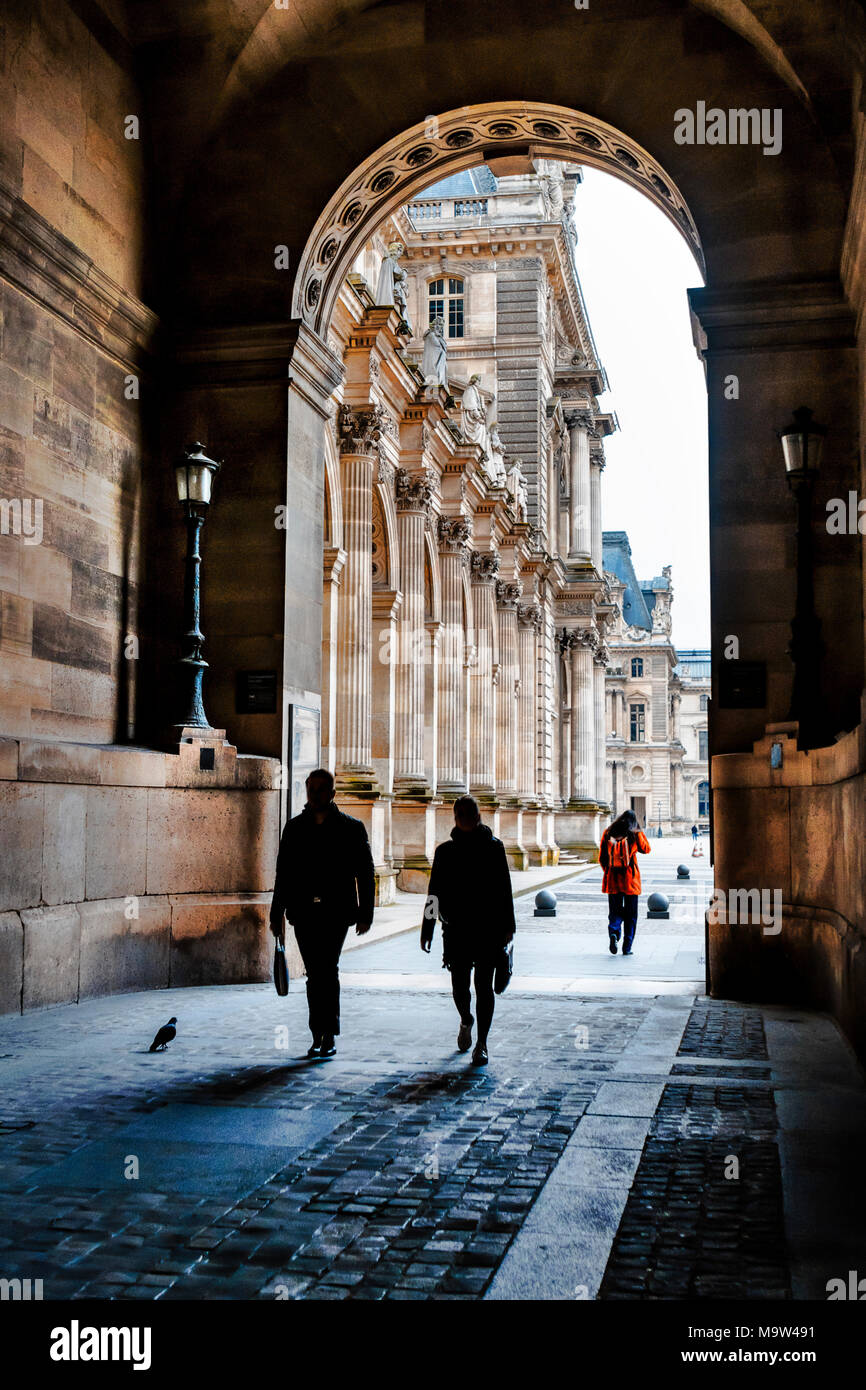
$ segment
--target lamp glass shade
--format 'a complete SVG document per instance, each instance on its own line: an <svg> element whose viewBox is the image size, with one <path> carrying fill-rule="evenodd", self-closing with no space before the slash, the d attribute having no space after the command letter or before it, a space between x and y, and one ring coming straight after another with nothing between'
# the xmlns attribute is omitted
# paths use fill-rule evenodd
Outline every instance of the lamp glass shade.
<svg viewBox="0 0 866 1390"><path fill-rule="evenodd" d="M175 467L178 498L181 503L197 503L205 506L211 504L213 480L220 467L219 462L209 458L200 444L196 444L186 451L182 459Z"/></svg>
<svg viewBox="0 0 866 1390"><path fill-rule="evenodd" d="M787 476L796 476L815 475L819 471L826 428L812 421L812 411L802 406L794 412L794 423L779 434Z"/></svg>

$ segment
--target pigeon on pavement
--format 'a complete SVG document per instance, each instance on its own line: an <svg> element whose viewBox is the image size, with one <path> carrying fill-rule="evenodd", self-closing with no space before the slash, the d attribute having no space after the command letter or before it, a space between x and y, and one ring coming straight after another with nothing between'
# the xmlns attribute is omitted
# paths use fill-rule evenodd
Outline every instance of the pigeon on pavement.
<svg viewBox="0 0 866 1390"><path fill-rule="evenodd" d="M149 1049L150 1052L161 1050L165 1050L167 1044L175 1038L176 1034L176 1028L177 1018L171 1017L167 1024L161 1027L158 1031Z"/></svg>

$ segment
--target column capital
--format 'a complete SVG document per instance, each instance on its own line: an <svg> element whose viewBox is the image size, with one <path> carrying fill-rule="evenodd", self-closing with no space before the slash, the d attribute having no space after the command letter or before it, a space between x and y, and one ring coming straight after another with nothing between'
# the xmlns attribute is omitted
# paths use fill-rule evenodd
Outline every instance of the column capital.
<svg viewBox="0 0 866 1390"><path fill-rule="evenodd" d="M395 498L398 512L421 512L428 516L432 499L434 484L432 476L426 472L412 474L406 468L398 467L395 474Z"/></svg>
<svg viewBox="0 0 866 1390"><path fill-rule="evenodd" d="M569 430L583 429L591 439L596 440L600 437L595 421L593 412L586 408L567 410L564 414L565 421Z"/></svg>
<svg viewBox="0 0 866 1390"><path fill-rule="evenodd" d="M540 605L536 603L519 604L517 609L518 623L521 628L532 628L540 632L543 622L543 613Z"/></svg>
<svg viewBox="0 0 866 1390"><path fill-rule="evenodd" d="M482 552L474 550L471 553L471 574L473 583L481 585L492 585L500 568L500 556L493 552Z"/></svg>
<svg viewBox="0 0 866 1390"><path fill-rule="evenodd" d="M464 553L470 536L470 523L465 517L459 516L454 517L440 516L438 520L438 538L440 550L453 553Z"/></svg>
<svg viewBox="0 0 866 1390"><path fill-rule="evenodd" d="M337 437L341 454L373 456L377 454L383 431L386 427L387 414L380 405L354 406L344 402L340 405L337 420Z"/></svg>
<svg viewBox="0 0 866 1390"><path fill-rule="evenodd" d="M524 588L520 582L509 582L496 579L495 584L496 605L501 609L516 609Z"/></svg>

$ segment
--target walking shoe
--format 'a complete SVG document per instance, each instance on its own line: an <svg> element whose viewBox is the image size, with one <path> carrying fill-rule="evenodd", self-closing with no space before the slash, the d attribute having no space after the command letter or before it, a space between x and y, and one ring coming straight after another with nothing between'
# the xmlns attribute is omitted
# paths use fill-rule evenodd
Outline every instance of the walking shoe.
<svg viewBox="0 0 866 1390"><path fill-rule="evenodd" d="M308 1058L314 1058L321 1055L321 1039L318 1037L314 1037L312 1044L306 1054Z"/></svg>
<svg viewBox="0 0 866 1390"><path fill-rule="evenodd" d="M470 1049L472 1042L472 1029L474 1020L467 1023L461 1022L457 1038L457 1048L461 1053L465 1053Z"/></svg>
<svg viewBox="0 0 866 1390"><path fill-rule="evenodd" d="M482 1066L487 1065L489 1059L486 1047L479 1044L475 1048L472 1055L472 1064L476 1066Z"/></svg>
<svg viewBox="0 0 866 1390"><path fill-rule="evenodd" d="M322 1039L319 1054L322 1058L335 1056L336 1050L335 1041L333 1037L326 1037Z"/></svg>
<svg viewBox="0 0 866 1390"><path fill-rule="evenodd" d="M618 939L615 933L611 932L609 934L609 947L610 953L616 955L617 953L617 945Z"/></svg>
<svg viewBox="0 0 866 1390"><path fill-rule="evenodd" d="M632 947L624 947L622 951L622 956L632 956Z"/></svg>

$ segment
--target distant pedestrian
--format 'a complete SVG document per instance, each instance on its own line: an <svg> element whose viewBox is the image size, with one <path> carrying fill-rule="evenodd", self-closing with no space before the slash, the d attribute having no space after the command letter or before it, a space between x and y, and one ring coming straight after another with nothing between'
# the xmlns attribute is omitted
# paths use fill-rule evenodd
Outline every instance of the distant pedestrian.
<svg viewBox="0 0 866 1390"><path fill-rule="evenodd" d="M472 1058L474 1066L488 1064L487 1040L495 1008L494 977L498 960L515 933L515 918L508 862L503 844L481 820L479 806L472 796L462 796L454 802L455 826L448 841L436 847L421 934L421 949L430 952L437 918L443 921L444 961L451 974L452 992L460 1017L457 1045L459 1051L467 1052L472 1044L471 981L473 969L477 1018L477 1036Z"/></svg>
<svg viewBox="0 0 866 1390"><path fill-rule="evenodd" d="M599 862L604 870L602 890L608 897L609 952L616 955L621 929L623 933L622 956L631 955L636 928L641 882L637 853L647 854L651 852L651 846L633 811L627 809L603 832L599 852Z"/></svg>
<svg viewBox="0 0 866 1390"><path fill-rule="evenodd" d="M335 1038L340 1032L340 1010L339 957L350 925L355 924L358 936L369 932L372 923L375 897L374 866L364 823L341 812L334 803L335 780L328 769L316 769L306 779L307 803L301 813L287 822L281 838L270 917L270 930L280 941L284 937L283 916L292 924L306 971L309 1024L313 1039L307 1057L330 1057L336 1053Z"/></svg>
<svg viewBox="0 0 866 1390"><path fill-rule="evenodd" d="M691 831L693 841L697 840L699 833L697 825L693 824Z"/></svg>

